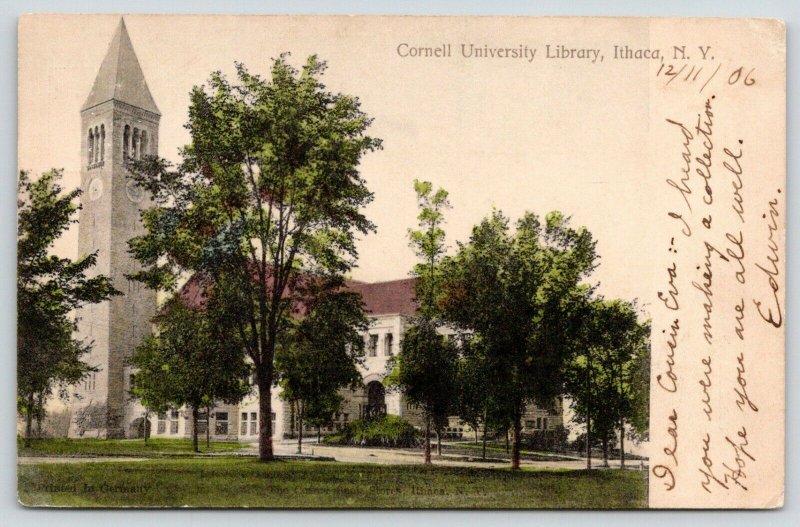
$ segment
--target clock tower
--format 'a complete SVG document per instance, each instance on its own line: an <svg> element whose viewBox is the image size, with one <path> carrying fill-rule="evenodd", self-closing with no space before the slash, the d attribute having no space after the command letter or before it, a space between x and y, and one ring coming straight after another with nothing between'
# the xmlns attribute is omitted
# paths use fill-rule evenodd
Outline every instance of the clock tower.
<svg viewBox="0 0 800 527"><path fill-rule="evenodd" d="M123 293L108 302L87 306L78 312L78 338L92 345L92 351L83 360L99 369L75 389L70 436L125 437L131 435L126 415L129 398L130 380L125 378L126 364L134 349L150 331L150 322L157 305L155 292L126 279L125 275L139 269L128 251L128 239L143 233L139 212L149 201L142 190L133 184L125 164L130 160L157 154L160 113L148 88L123 20L120 20L88 97L81 110L81 171L82 207L79 218L79 255L97 252L97 263L92 272L109 276L114 287Z"/></svg>

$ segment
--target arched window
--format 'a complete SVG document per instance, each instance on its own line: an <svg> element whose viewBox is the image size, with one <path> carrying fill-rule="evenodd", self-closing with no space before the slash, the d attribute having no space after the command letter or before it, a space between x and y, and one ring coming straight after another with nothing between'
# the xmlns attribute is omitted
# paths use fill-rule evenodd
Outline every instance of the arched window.
<svg viewBox="0 0 800 527"><path fill-rule="evenodd" d="M148 139L146 131L142 129L140 139L140 158L145 157L148 153Z"/></svg>
<svg viewBox="0 0 800 527"><path fill-rule="evenodd" d="M133 132L132 159L139 159L139 153L140 155L139 148L140 144L139 143L140 138L139 135L139 129L134 127Z"/></svg>
<svg viewBox="0 0 800 527"><path fill-rule="evenodd" d="M105 133L104 124L101 124L100 129L100 161L104 161L104 151L105 137Z"/></svg>
<svg viewBox="0 0 800 527"><path fill-rule="evenodd" d="M94 134L92 129L90 127L88 134L88 164L92 164L94 156Z"/></svg>
<svg viewBox="0 0 800 527"><path fill-rule="evenodd" d="M126 124L124 128L123 139L123 158L126 159L130 156L130 126Z"/></svg>
<svg viewBox="0 0 800 527"><path fill-rule="evenodd" d="M99 159L99 149L100 151L99 143L100 137L99 132L99 128L95 125L94 132L95 139L94 158L94 162L96 163Z"/></svg>

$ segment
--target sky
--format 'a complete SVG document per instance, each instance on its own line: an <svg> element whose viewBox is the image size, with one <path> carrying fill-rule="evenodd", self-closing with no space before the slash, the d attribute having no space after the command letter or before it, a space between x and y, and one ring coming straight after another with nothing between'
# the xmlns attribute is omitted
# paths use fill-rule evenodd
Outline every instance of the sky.
<svg viewBox="0 0 800 527"><path fill-rule="evenodd" d="M406 278L416 261L406 233L417 222L413 179L428 180L449 190L452 209L446 212L447 243L452 251L458 241L466 241L472 227L496 207L515 220L527 209L541 215L555 209L571 216L573 225L585 225L597 238L600 266L591 277L604 295L631 299L649 294L652 267L641 250L651 233L646 215L649 187L643 180L644 138L648 131L647 82L630 82L622 89L608 78L642 79L648 68L624 63L593 63L589 60L542 60L545 46L563 41L564 33L555 21L538 21L535 30L523 19L496 20L399 17L387 20L346 17L333 18L154 16L129 15L124 18L140 64L161 114L159 154L177 163L179 148L189 142L186 123L189 91L218 69L232 77L235 62L242 62L255 73L266 74L272 58L288 51L295 66L314 53L329 63L323 81L331 91L359 96L364 111L375 120L368 133L383 140L384 149L365 155L360 170L375 198L364 212L377 226L377 232L358 240L359 260L352 277L366 282ZM120 17L108 15L25 16L20 23L19 74L19 168L39 173L52 167L64 168L66 187L80 185L80 107L86 99ZM584 47L612 46L614 41L646 42L647 33L616 19L594 24L589 37L581 20L573 20L572 42ZM538 48L536 60L461 58L462 43L483 47ZM451 58L401 58L398 45L434 47L451 44ZM57 253L77 257L77 229L73 229L57 243Z"/></svg>

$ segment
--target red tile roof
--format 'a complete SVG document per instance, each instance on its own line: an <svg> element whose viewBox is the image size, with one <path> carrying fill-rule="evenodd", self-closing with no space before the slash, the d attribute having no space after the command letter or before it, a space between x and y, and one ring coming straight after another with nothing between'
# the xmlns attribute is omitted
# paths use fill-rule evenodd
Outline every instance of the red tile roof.
<svg viewBox="0 0 800 527"><path fill-rule="evenodd" d="M391 314L414 315L418 308L415 298L414 286L415 282L414 278L403 279L376 283L348 282L348 288L361 294L367 314L375 316Z"/></svg>
<svg viewBox="0 0 800 527"><path fill-rule="evenodd" d="M414 315L418 308L415 298L414 286L416 278L401 279L383 282L367 283L353 280L346 283L348 289L361 294L367 315L377 316L394 314L407 315ZM179 294L188 305L202 308L206 302L205 286L197 276L193 276L181 288Z"/></svg>

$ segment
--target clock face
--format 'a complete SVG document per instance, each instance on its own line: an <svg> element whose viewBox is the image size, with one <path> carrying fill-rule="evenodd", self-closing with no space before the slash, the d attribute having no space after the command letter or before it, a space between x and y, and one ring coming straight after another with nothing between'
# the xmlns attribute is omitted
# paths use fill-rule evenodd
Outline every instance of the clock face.
<svg viewBox="0 0 800 527"><path fill-rule="evenodd" d="M129 179L126 184L126 192L127 196L131 201L136 203L142 200L143 196L143 189L137 185L135 181Z"/></svg>
<svg viewBox="0 0 800 527"><path fill-rule="evenodd" d="M89 199L92 201L99 199L101 197L103 190L103 183L101 179L97 178L93 178L89 183L88 192Z"/></svg>

